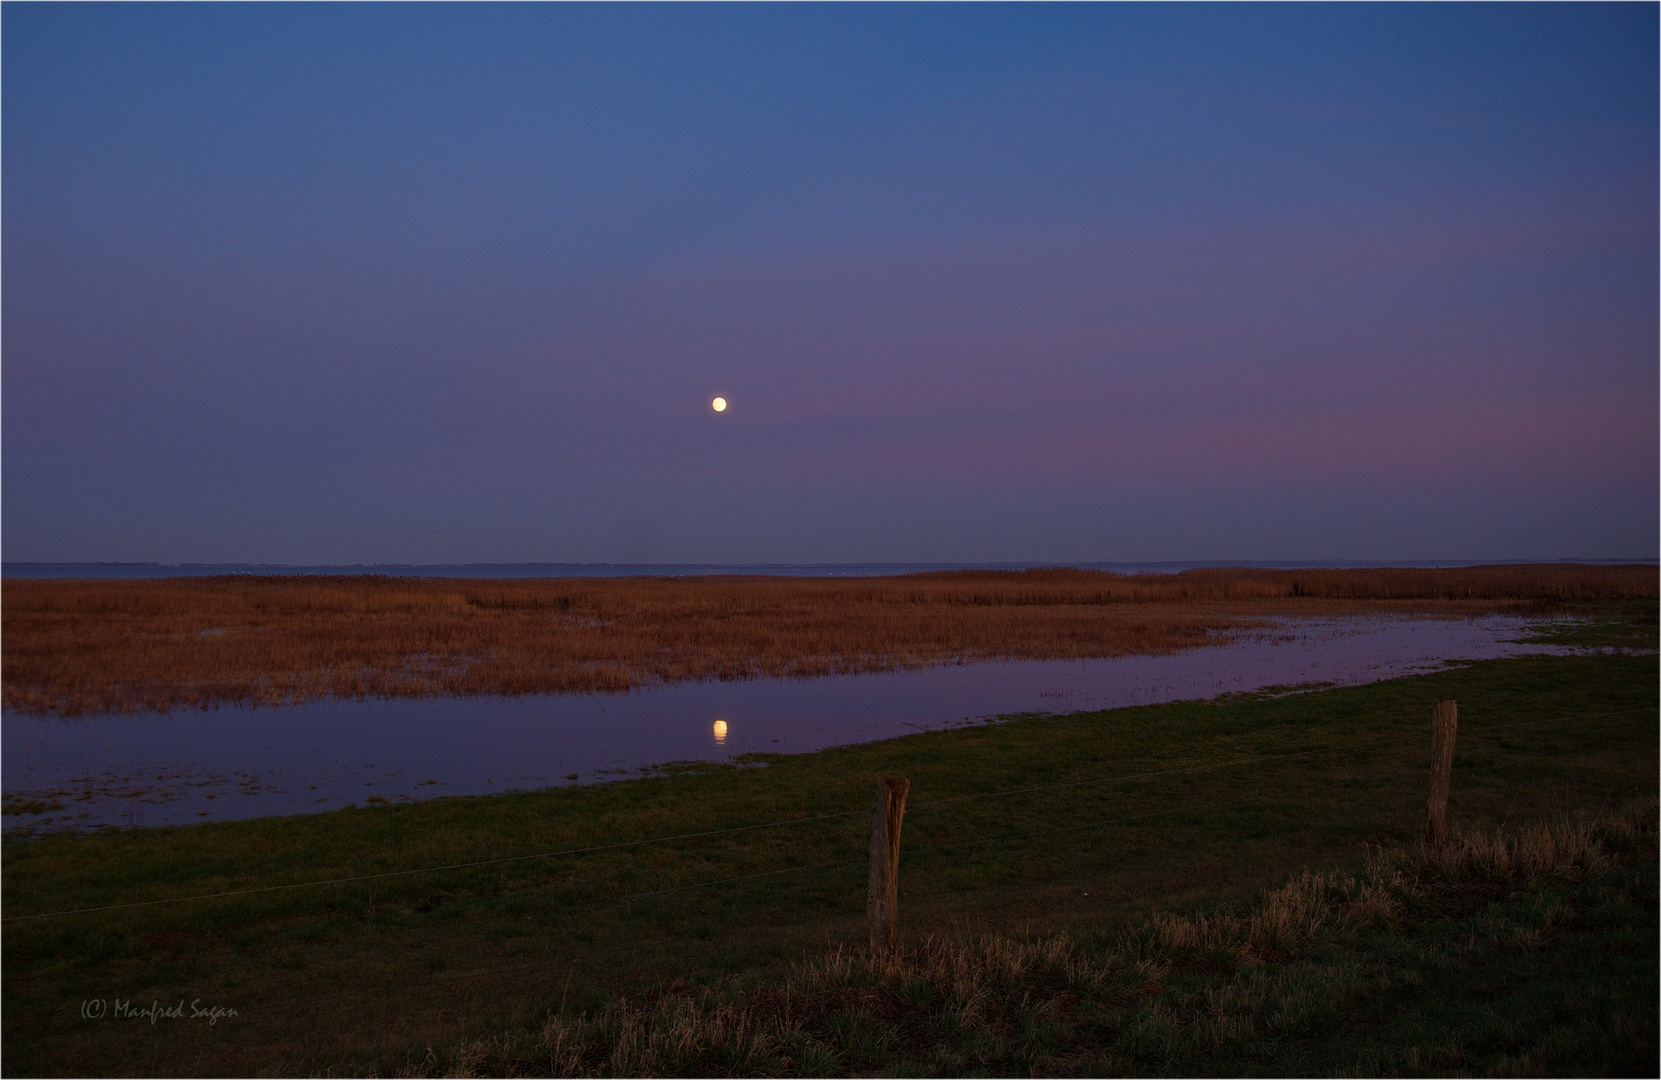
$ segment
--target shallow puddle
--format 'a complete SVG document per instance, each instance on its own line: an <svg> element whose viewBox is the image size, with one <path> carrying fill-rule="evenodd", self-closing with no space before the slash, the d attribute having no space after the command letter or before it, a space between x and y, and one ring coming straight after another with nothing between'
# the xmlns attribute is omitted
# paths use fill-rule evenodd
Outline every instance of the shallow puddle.
<svg viewBox="0 0 1661 1080"><path fill-rule="evenodd" d="M242 707L67 719L3 715L4 822L10 835L111 825L147 826L307 812L429 796L478 794L613 779L671 761L719 761L754 752L797 753L1023 713L1066 713L1315 684L1352 685L1441 668L1446 662L1573 650L1511 642L1525 631L1523 620L1499 617L1447 621L1360 617L1277 622L1273 629L1243 634L1226 644L1169 655L1084 660L975 663L910 671L803 679L679 684L625 694L337 701L277 708Z"/></svg>

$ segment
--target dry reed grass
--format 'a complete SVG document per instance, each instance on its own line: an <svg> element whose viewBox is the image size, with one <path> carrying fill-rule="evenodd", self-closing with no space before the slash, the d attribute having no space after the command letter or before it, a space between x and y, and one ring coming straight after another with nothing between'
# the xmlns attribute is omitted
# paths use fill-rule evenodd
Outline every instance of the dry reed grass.
<svg viewBox="0 0 1661 1080"><path fill-rule="evenodd" d="M147 580L11 580L4 588L5 707L64 714L342 698L609 691L683 680L805 676L916 667L963 660L1096 657L1177 650L1204 645L1264 614L1388 610L1470 613L1532 605L1657 598L1657 570L1643 566L1552 565L1436 570L1198 570L1172 575L1127 575L1064 569L1006 572L963 571L861 579L743 577L483 580L378 577L230 577Z"/></svg>
<svg viewBox="0 0 1661 1080"><path fill-rule="evenodd" d="M1615 879L1623 867L1654 865L1657 814L1652 800L1620 813L1490 833L1457 833L1439 848L1376 851L1360 874L1308 873L1265 895L1257 908L1242 915L1165 915L1092 949L1058 936L1021 940L991 935L958 942L933 939L889 957L844 950L801 968L783 983L740 991L667 989L585 1014L556 1011L540 1026L458 1044L408 1065L399 1075L675 1076L888 1074L899 1064L903 1075L1189 1075L1254 1062L1267 1073L1284 1045L1343 1028L1345 1013L1368 998L1417 983L1416 965L1445 974L1481 957L1532 951L1577 918L1568 897L1548 891L1563 884ZM1392 1046L1392 1062L1363 1072L1462 1072L1469 1064L1457 1045ZM1552 1075L1553 1061L1529 1061L1526 1055L1506 1057L1496 1075ZM1636 897L1654 892L1652 875L1620 882L1616 890ZM1418 930L1458 919L1454 933L1418 934Z"/></svg>

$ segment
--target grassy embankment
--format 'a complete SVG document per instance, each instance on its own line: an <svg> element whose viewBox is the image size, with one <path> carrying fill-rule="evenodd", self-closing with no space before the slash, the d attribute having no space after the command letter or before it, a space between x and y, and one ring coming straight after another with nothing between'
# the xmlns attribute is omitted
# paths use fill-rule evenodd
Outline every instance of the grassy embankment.
<svg viewBox="0 0 1661 1080"><path fill-rule="evenodd" d="M1241 913L1169 915L1078 945L1065 936L928 941L889 957L841 951L768 985L697 991L682 988L625 998L586 1014L553 1013L541 1023L449 1045L405 1066L404 1075L844 1075L877 1069L888 1075L1348 1075L1655 1076L1657 1068L1656 814L1653 800L1610 813L1457 836L1443 846L1381 850L1357 874L1306 872Z"/></svg>
<svg viewBox="0 0 1661 1080"><path fill-rule="evenodd" d="M1656 660L1653 654L1518 658L1369 686L1272 699L1180 704L1002 723L765 761L767 769L717 768L607 785L265 820L51 838L5 846L5 1069L13 1074L360 1073L369 1071L605 1069L623 1028L671 1030L685 1010L692 1041L614 1062L622 1072L664 1069L1026 1071L1620 1071L1654 1058L1654 841L1614 824L1580 871L1550 860L1521 875L1406 862L1389 904L1364 885L1298 885L1278 903L1292 921L1272 948L1235 923L1146 922L1160 911L1230 913L1309 868L1362 875L1365 844L1412 844L1422 823L1431 700L1461 701L1453 816L1467 830L1564 818L1654 795L1657 783ZM859 948L872 780L885 772L913 779L901 864L905 938L943 943L888 972L824 958ZM560 857L174 904L22 920L29 914L413 869L765 823L778 826ZM237 1008L218 1021L83 1019L85 999ZM776 1020L779 996L813 1003L774 1044L747 1043L734 1024ZM1313 894L1326 895L1330 921L1311 920ZM1076 952L1030 939L1066 933ZM1635 635L1654 647L1654 609Z"/></svg>
<svg viewBox="0 0 1661 1080"><path fill-rule="evenodd" d="M1173 575L1124 575L1078 570L937 573L861 579L716 578L475 580L468 579L237 577L118 581L12 580L3 590L5 707L61 714L345 698L621 690L658 682L871 671L972 659L1092 657L1167 651L1201 645L1267 616L1406 611L1453 616L1594 601L1655 600L1655 567L1549 565L1454 569L1202 570Z"/></svg>

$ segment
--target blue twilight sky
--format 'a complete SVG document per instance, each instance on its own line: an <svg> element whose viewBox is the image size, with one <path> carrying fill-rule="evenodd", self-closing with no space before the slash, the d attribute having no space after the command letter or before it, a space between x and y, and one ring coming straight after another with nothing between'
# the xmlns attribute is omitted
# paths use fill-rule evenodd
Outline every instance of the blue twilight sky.
<svg viewBox="0 0 1661 1080"><path fill-rule="evenodd" d="M3 21L4 556L9 560L392 561L741 561L1652 557L1658 544L1657 9L1656 5L931 5L7 4Z"/></svg>

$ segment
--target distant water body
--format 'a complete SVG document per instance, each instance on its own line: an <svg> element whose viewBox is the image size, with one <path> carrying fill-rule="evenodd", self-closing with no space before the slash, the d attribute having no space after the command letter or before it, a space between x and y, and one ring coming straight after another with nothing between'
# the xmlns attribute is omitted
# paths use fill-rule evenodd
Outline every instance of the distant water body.
<svg viewBox="0 0 1661 1080"><path fill-rule="evenodd" d="M1657 564L1657 558L1622 559L1490 560L1425 560L1419 561L1357 560L1094 562L888 563L841 563L663 564L593 563L348 564L314 565L267 564L11 562L0 564L0 578L78 578L131 579L233 575L375 575L452 578L520 578L738 575L820 577L865 577L954 570L1023 570L1056 566L1124 573L1172 573L1201 568L1324 569L1388 567L1411 568L1443 568L1552 562L1586 565Z"/></svg>

